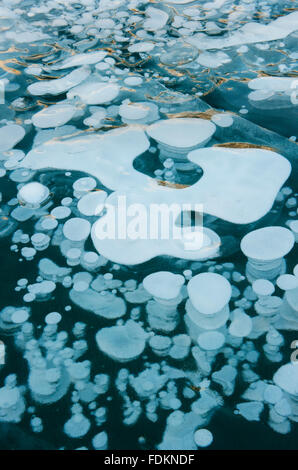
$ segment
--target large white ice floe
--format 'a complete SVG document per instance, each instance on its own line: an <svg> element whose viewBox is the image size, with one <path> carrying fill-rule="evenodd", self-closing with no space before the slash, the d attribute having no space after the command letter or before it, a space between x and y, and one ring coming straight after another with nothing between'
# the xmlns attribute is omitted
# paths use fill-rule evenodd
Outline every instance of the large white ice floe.
<svg viewBox="0 0 298 470"><path fill-rule="evenodd" d="M46 142L40 146L35 148L30 151L22 162L22 167L33 168L31 169L54 168L83 171L97 178L107 187L112 190L121 189L128 189L132 186L149 186L151 180L152 179L134 169L132 163L136 157L146 151L149 147L149 142L143 130L137 127L130 127L125 129L119 129L100 134L83 135L66 139L54 139Z"/></svg>

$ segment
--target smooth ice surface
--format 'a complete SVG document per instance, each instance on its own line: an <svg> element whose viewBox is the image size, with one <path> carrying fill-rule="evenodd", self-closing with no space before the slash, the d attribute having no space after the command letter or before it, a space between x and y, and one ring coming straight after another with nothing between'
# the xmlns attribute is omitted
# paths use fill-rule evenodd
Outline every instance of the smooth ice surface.
<svg viewBox="0 0 298 470"><path fill-rule="evenodd" d="M103 51L93 51L95 52L90 52L86 53L76 54L64 60L60 63L57 63L52 66L53 71L54 70L62 70L68 68L85 65L89 65L97 63L101 61L107 56L107 52Z"/></svg>
<svg viewBox="0 0 298 470"><path fill-rule="evenodd" d="M239 46L242 44L250 44L259 42L276 40L284 38L297 29L298 12L293 12L288 15L278 18L266 25L255 23L256 22L247 23L242 27L223 38L212 38L202 33L197 33L191 38L186 41L200 49L221 49L233 46Z"/></svg>
<svg viewBox="0 0 298 470"><path fill-rule="evenodd" d="M25 135L25 131L23 127L19 125L13 124L9 124L0 128L0 151L3 152L7 151L13 148L16 144L22 140Z"/></svg>
<svg viewBox="0 0 298 470"><path fill-rule="evenodd" d="M41 128L46 128L62 126L72 119L76 112L76 107L72 105L64 103L66 104L59 104L50 106L45 108L37 113L32 117L32 121L35 126Z"/></svg>
<svg viewBox="0 0 298 470"><path fill-rule="evenodd" d="M18 198L21 203L33 207L37 207L45 201L46 201L50 193L49 189L45 186L38 182L31 182L22 186L18 193Z"/></svg>
<svg viewBox="0 0 298 470"><path fill-rule="evenodd" d="M241 241L241 249L246 256L253 259L266 261L279 259L287 254L294 246L294 236L290 230L284 227L274 226L270 227L265 227L248 233Z"/></svg>
<svg viewBox="0 0 298 470"><path fill-rule="evenodd" d="M194 307L200 312L207 315L211 315L220 311L229 301L232 293L229 281L219 274L213 273L203 273L195 276L190 280L187 286L189 297Z"/></svg>
<svg viewBox="0 0 298 470"><path fill-rule="evenodd" d="M148 135L157 141L167 145L181 149L186 149L205 145L211 138L215 131L215 127L213 123L202 119L171 119L167 120L162 120L155 123L148 127L146 131Z"/></svg>
<svg viewBox="0 0 298 470"><path fill-rule="evenodd" d="M149 148L149 142L143 130L133 126L130 126L126 129L113 130L101 135L99 134L85 135L78 137L72 137L68 139L53 139L30 151L22 162L22 166L33 169L54 168L83 171L97 178L108 188L113 190L131 188L132 185L149 186L151 178L144 175L133 168L132 164L135 158ZM117 161L114 159L117 154Z"/></svg>
<svg viewBox="0 0 298 470"><path fill-rule="evenodd" d="M184 276L174 274L170 272L161 271L152 274L145 277L143 281L144 288L154 297L166 300L175 299L179 294L181 288L185 281Z"/></svg>
<svg viewBox="0 0 298 470"><path fill-rule="evenodd" d="M86 67L81 67L71 72L63 77L52 80L43 80L29 85L28 90L31 95L36 95L38 96L50 94L51 95L58 95L64 93L77 85L87 78L90 74L90 69Z"/></svg>
<svg viewBox="0 0 298 470"><path fill-rule="evenodd" d="M118 85L113 83L108 83L97 81L90 81L72 88L67 94L67 98L70 99L77 97L79 97L82 102L87 104L98 105L108 103L114 100L118 96L120 89Z"/></svg>

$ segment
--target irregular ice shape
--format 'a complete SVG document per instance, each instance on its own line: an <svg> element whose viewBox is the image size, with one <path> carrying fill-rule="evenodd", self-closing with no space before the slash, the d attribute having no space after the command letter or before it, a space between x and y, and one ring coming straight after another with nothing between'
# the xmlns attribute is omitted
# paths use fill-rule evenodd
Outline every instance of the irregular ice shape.
<svg viewBox="0 0 298 470"><path fill-rule="evenodd" d="M30 94L39 96L48 94L53 95L58 95L64 93L70 89L76 86L84 80L90 75L90 69L87 67L82 67L75 70L61 78L52 80L41 80L28 86L28 90Z"/></svg>
<svg viewBox="0 0 298 470"><path fill-rule="evenodd" d="M234 312L232 312L232 321L229 327L229 333L233 336L241 338L248 336L252 330L253 325L252 322L251 318L246 314L239 308L239 309L234 310Z"/></svg>
<svg viewBox="0 0 298 470"><path fill-rule="evenodd" d="M118 189L129 189L133 186L150 187L151 181L154 182L151 178L139 172L133 168L133 162L136 157L146 151L149 147L149 142L143 130L134 126L128 128L109 131L102 135L95 134L65 139L56 139L50 140L38 147L32 149L22 161L21 166L34 169L50 168L54 168L83 171L92 175L97 178L108 188L113 190ZM117 161L114 160L117 154Z"/></svg>
<svg viewBox="0 0 298 470"><path fill-rule="evenodd" d="M254 22L247 23L242 27L237 30L230 33L225 37L215 38L211 38L207 34L198 33L191 37L185 40L201 50L216 49L222 49L227 47L238 46L242 44L247 44L281 39L286 37L297 29L298 12L293 12L288 15L282 16L266 25Z"/></svg>
<svg viewBox="0 0 298 470"><path fill-rule="evenodd" d="M45 108L32 116L32 121L35 126L41 128L46 128L62 126L72 119L76 112L76 107L72 105L64 103L60 104L48 106L50 107Z"/></svg>
<svg viewBox="0 0 298 470"><path fill-rule="evenodd" d="M256 401L255 402L241 403L236 406L236 407L239 412L239 414L249 421L260 421L260 415L264 408L264 404Z"/></svg>
<svg viewBox="0 0 298 470"><path fill-rule="evenodd" d="M83 309L90 311L101 317L109 319L114 319L119 318L125 315L126 311L126 306L125 302L122 298L118 297L113 294L109 292L99 293L92 289L89 288L83 291L78 291L74 289L71 289L69 294L72 301L77 305Z"/></svg>
<svg viewBox="0 0 298 470"><path fill-rule="evenodd" d="M202 168L204 172L203 177L192 188L196 187L196 200L203 204L204 212L214 215L230 222L243 224L255 221L265 215L271 208L278 191L291 172L291 164L282 156L274 152L261 149L233 149L212 147L214 148L200 149L190 152L188 158Z"/></svg>
<svg viewBox="0 0 298 470"><path fill-rule="evenodd" d="M222 386L224 395L228 396L232 396L235 386L235 382L237 374L237 370L236 368L231 366L232 365L224 365L220 370L213 373L212 376L212 380Z"/></svg>
<svg viewBox="0 0 298 470"><path fill-rule="evenodd" d="M19 125L15 124L9 124L0 128L0 152L4 152L9 150L11 149L18 143L22 140L25 135L25 131L23 127Z"/></svg>
<svg viewBox="0 0 298 470"><path fill-rule="evenodd" d="M67 276L70 274L71 270L70 268L62 267L60 267L57 265L51 260L47 258L42 258L39 262L38 266L40 275L45 279L48 280L55 282L62 282L65 276Z"/></svg>
<svg viewBox="0 0 298 470"><path fill-rule="evenodd" d="M146 10L146 14L149 18L145 19L144 23L143 24L143 28L149 31L156 31L162 28L166 25L169 15L164 11L160 9L149 6Z"/></svg>
<svg viewBox="0 0 298 470"><path fill-rule="evenodd" d="M210 229L206 228L197 230L199 242L199 248L188 249L186 245L192 240L188 239L177 240L170 236L169 239L135 239L127 237L124 239L110 237L103 238L102 233L102 228L105 224L106 219L110 215L105 215L93 224L91 234L94 245L98 252L104 255L108 259L117 263L128 265L132 265L142 263L151 259L157 256L167 255L179 258L194 260L211 258L217 256L220 243L220 239L216 233ZM195 233L192 231L192 235L196 241Z"/></svg>

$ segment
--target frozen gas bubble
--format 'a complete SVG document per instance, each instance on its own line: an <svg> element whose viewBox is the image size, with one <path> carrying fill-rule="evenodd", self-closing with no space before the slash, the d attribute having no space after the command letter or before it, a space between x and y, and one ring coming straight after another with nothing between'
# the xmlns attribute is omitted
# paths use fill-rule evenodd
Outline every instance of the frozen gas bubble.
<svg viewBox="0 0 298 470"><path fill-rule="evenodd" d="M273 380L277 386L291 395L298 397L298 380L297 367L297 363L289 363L280 367L274 375Z"/></svg>
<svg viewBox="0 0 298 470"><path fill-rule="evenodd" d="M62 126L72 119L76 112L76 107L72 105L63 103L59 104L48 106L50 107L45 108L32 116L32 121L35 126L41 128L46 128L57 127Z"/></svg>
<svg viewBox="0 0 298 470"><path fill-rule="evenodd" d="M84 215L89 216L95 216L99 215L102 211L104 207L104 203L107 197L107 193L104 191L95 191L87 194L80 199L78 203L78 208L80 212Z"/></svg>
<svg viewBox="0 0 298 470"><path fill-rule="evenodd" d="M93 269L99 266L100 264L100 259L99 255L95 252L90 252L92 251L88 252L85 252L82 257L81 262L82 266L86 269Z"/></svg>
<svg viewBox="0 0 298 470"><path fill-rule="evenodd" d="M233 123L233 118L231 115L227 114L216 114L211 117L212 122L213 122L220 127L230 127Z"/></svg>
<svg viewBox="0 0 298 470"><path fill-rule="evenodd" d="M74 291L79 292L83 292L87 290L89 286L89 283L83 280L79 280L79 281L74 282L73 287Z"/></svg>
<svg viewBox="0 0 298 470"><path fill-rule="evenodd" d="M149 42L143 41L144 42L135 43L128 47L129 52L133 53L138 52L149 52L154 49L155 45L153 42Z"/></svg>
<svg viewBox="0 0 298 470"><path fill-rule="evenodd" d="M92 440L92 444L95 450L106 450L108 446L108 437L106 432L104 431L103 431L94 436L94 437Z"/></svg>
<svg viewBox="0 0 298 470"><path fill-rule="evenodd" d="M291 231L284 227L274 226L262 228L253 231L244 236L241 242L241 250L248 258L252 258L254 260L268 261L280 259L284 256L293 248L294 242L294 237Z"/></svg>
<svg viewBox="0 0 298 470"><path fill-rule="evenodd" d="M190 280L187 286L189 297L195 309L204 314L211 315L218 312L227 305L231 297L232 292L230 283L226 278L218 274L209 272L207 273L202 273L195 276Z"/></svg>
<svg viewBox="0 0 298 470"><path fill-rule="evenodd" d="M107 52L103 51L91 51L91 52L75 54L62 61L55 64L52 67L53 70L61 70L77 66L88 65L96 64L102 60L107 56Z"/></svg>
<svg viewBox="0 0 298 470"><path fill-rule="evenodd" d="M298 220L292 220L294 221L290 221L288 225L291 230L293 233L295 237L295 241L297 244L298 240Z"/></svg>
<svg viewBox="0 0 298 470"><path fill-rule="evenodd" d="M182 118L178 119L161 120L153 124L146 129L149 136L158 142L171 147L186 149L190 150L198 146L203 146L210 140L216 129L215 125L209 121L203 119L193 118Z"/></svg>
<svg viewBox="0 0 298 470"><path fill-rule="evenodd" d="M298 288L298 279L295 275L285 274L280 276L279 276L276 281L277 286L281 289L286 291L289 290Z"/></svg>
<svg viewBox="0 0 298 470"><path fill-rule="evenodd" d="M206 351L210 351L219 349L224 345L225 341L225 337L223 333L216 331L208 331L199 335L198 340L198 345L203 349Z"/></svg>
<svg viewBox="0 0 298 470"><path fill-rule="evenodd" d="M58 221L52 217L45 216L41 221L41 228L44 230L52 230L56 228L58 224Z"/></svg>
<svg viewBox="0 0 298 470"><path fill-rule="evenodd" d="M142 84L143 83L143 79L140 77L133 76L131 77L127 77L124 81L125 84L129 86L138 86Z"/></svg>
<svg viewBox="0 0 298 470"><path fill-rule="evenodd" d="M259 279L255 281L254 281L252 285L252 288L256 295L259 296L269 296L273 294L275 289L274 284L271 282L265 279Z"/></svg>
<svg viewBox="0 0 298 470"><path fill-rule="evenodd" d="M130 103L125 103L119 106L119 115L123 118L129 120L140 120L146 117L150 111L150 107L145 105L142 103L134 103L128 102Z"/></svg>
<svg viewBox="0 0 298 470"><path fill-rule="evenodd" d="M24 258L28 260L32 260L36 253L36 250L34 248L30 247L24 247L23 249L22 247L21 253Z"/></svg>
<svg viewBox="0 0 298 470"><path fill-rule="evenodd" d="M272 404L278 403L282 398L283 397L283 393L281 389L278 387L274 385L268 385L264 390L264 400L269 403Z"/></svg>
<svg viewBox="0 0 298 470"><path fill-rule="evenodd" d="M47 314L45 318L45 322L49 325L55 325L59 323L61 321L62 317L58 312L52 312L48 314Z"/></svg>
<svg viewBox="0 0 298 470"><path fill-rule="evenodd" d="M59 220L65 219L66 218L71 214L71 210L69 207L63 206L57 206L59 207L55 207L51 212L51 215L55 218Z"/></svg>
<svg viewBox="0 0 298 470"><path fill-rule="evenodd" d="M184 276L165 271L160 271L147 276L144 278L143 283L144 288L154 297L158 299L168 300L175 299L179 295L181 288L185 281Z"/></svg>
<svg viewBox="0 0 298 470"><path fill-rule="evenodd" d="M120 86L114 83L110 83L100 82L96 81L82 84L76 87L71 89L67 94L67 98L70 99L77 97L81 98L81 101L87 104L91 104L95 105L108 103L114 100L118 95L120 91Z"/></svg>
<svg viewBox="0 0 298 470"><path fill-rule="evenodd" d="M9 150L13 148L16 144L22 140L25 135L25 131L23 127L19 125L14 124L10 124L0 128L0 152L8 151Z"/></svg>
<svg viewBox="0 0 298 470"><path fill-rule="evenodd" d="M28 303L32 302L36 299L36 295L34 293L28 292L30 293L25 294L23 298L24 302Z"/></svg>
<svg viewBox="0 0 298 470"><path fill-rule="evenodd" d="M167 354L170 349L172 342L170 338L166 336L156 335L155 335L150 338L149 343L150 346L155 353L156 354L162 356Z"/></svg>
<svg viewBox="0 0 298 470"><path fill-rule="evenodd" d="M81 197L90 191L94 190L96 188L96 184L97 184L95 179L91 177L82 177L74 182L73 184L74 194L76 197Z"/></svg>
<svg viewBox="0 0 298 470"><path fill-rule="evenodd" d="M58 95L64 93L77 85L87 78L90 74L90 69L87 67L81 67L60 78L52 80L41 80L32 84L28 86L28 90L31 95L39 96L49 94L54 95Z"/></svg>
<svg viewBox="0 0 298 470"><path fill-rule="evenodd" d="M67 264L70 266L75 266L79 264L80 263L80 259L82 252L79 248L72 248L68 250L67 250L66 254L67 260Z"/></svg>
<svg viewBox="0 0 298 470"><path fill-rule="evenodd" d="M21 310L17 310L12 314L11 319L11 321L16 324L21 324L26 322L29 317L29 315L28 311L24 309L19 309Z"/></svg>
<svg viewBox="0 0 298 470"><path fill-rule="evenodd" d="M252 330L253 325L252 322L251 318L246 314L245 314L240 308L233 311L231 316L232 320L232 321L229 327L229 333L233 336L241 338L249 335Z"/></svg>
<svg viewBox="0 0 298 470"><path fill-rule="evenodd" d="M41 232L37 233L35 233L31 238L32 243L35 249L39 251L42 251L48 248L50 241L50 237L47 235Z"/></svg>
<svg viewBox="0 0 298 470"><path fill-rule="evenodd" d="M44 203L48 200L50 193L49 189L41 183L37 182L33 182L23 185L18 193L18 199L21 204L29 208L38 208Z"/></svg>
<svg viewBox="0 0 298 470"><path fill-rule="evenodd" d="M72 202L72 198L70 197L66 197L61 200L61 205L66 206L70 206Z"/></svg>
<svg viewBox="0 0 298 470"><path fill-rule="evenodd" d="M213 436L211 432L209 430L205 429L198 429L194 434L194 438L195 442L198 447L206 447L210 445L213 441Z"/></svg>
<svg viewBox="0 0 298 470"><path fill-rule="evenodd" d="M80 242L86 240L90 233L91 227L91 226L90 222L84 219L80 218L72 218L68 220L64 223L63 229L63 233L66 238L71 241L78 242Z"/></svg>
<svg viewBox="0 0 298 470"><path fill-rule="evenodd" d="M96 341L99 349L113 359L120 362L125 362L133 360L140 356L143 352L145 347L145 343L147 335L140 325L129 319L125 325L115 326L107 328L102 328L96 335Z"/></svg>

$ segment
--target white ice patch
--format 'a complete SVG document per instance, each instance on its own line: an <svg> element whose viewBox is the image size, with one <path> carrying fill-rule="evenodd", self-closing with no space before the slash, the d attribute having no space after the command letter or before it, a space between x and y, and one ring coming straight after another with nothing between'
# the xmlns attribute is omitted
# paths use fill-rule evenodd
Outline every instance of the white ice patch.
<svg viewBox="0 0 298 470"><path fill-rule="evenodd" d="M58 95L64 93L70 89L76 86L84 80L90 75L90 69L86 67L82 67L75 70L61 78L57 79L49 80L42 80L35 83L29 85L28 90L30 94L39 96L49 94L54 95Z"/></svg>

